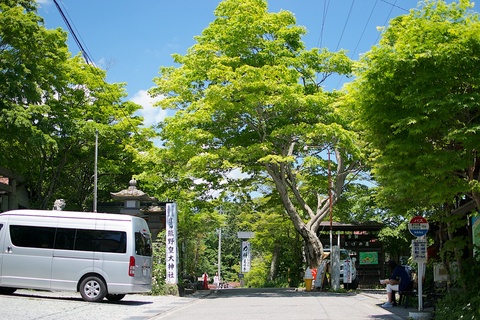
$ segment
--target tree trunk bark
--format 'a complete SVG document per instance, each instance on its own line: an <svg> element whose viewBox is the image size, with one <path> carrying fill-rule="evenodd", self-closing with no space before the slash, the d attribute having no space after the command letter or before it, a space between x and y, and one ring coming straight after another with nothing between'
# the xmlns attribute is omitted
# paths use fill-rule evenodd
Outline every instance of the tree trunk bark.
<svg viewBox="0 0 480 320"><path fill-rule="evenodd" d="M300 234L304 240L304 249L305 257L307 264L310 268L315 269L319 266L322 259L323 251L323 245L320 240L315 231L306 228Z"/></svg>
<svg viewBox="0 0 480 320"><path fill-rule="evenodd" d="M271 262L269 274L267 280L270 281L275 281L277 273L278 267L278 263L280 256L280 248L279 244L275 244L275 245Z"/></svg>

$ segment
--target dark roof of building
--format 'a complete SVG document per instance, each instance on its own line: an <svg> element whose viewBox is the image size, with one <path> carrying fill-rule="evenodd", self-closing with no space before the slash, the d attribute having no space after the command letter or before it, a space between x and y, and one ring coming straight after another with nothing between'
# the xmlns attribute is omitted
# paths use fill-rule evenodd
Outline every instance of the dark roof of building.
<svg viewBox="0 0 480 320"><path fill-rule="evenodd" d="M377 222L354 223L348 223L332 222L332 230L335 231L377 231L383 228L384 224ZM330 221L323 221L322 223L321 221L321 226L320 231L329 231L330 229Z"/></svg>

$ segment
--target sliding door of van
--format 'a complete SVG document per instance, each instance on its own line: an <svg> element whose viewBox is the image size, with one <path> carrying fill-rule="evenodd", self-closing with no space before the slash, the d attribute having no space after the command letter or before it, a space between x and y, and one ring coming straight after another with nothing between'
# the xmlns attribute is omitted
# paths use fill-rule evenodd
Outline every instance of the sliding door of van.
<svg viewBox="0 0 480 320"><path fill-rule="evenodd" d="M64 290L75 291L77 287L78 282L83 275L94 271L94 254L91 249L93 238L90 230L86 229L80 229L74 228L72 222L72 227L64 228L58 226L57 231L55 245L53 256L52 275L52 289L57 290Z"/></svg>
<svg viewBox="0 0 480 320"><path fill-rule="evenodd" d="M55 228L36 226L18 225L11 222L6 230L4 235L2 265L2 285L19 288L46 289L50 289L51 270L52 260L53 246L55 234Z"/></svg>

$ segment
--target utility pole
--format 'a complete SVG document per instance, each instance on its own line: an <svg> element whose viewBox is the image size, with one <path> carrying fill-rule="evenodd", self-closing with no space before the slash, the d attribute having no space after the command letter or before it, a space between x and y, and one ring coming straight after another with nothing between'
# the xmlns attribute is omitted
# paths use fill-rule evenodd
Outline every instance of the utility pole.
<svg viewBox="0 0 480 320"><path fill-rule="evenodd" d="M330 149L328 149L328 186L329 202L329 206L330 226L330 248L332 248L333 233L332 232L333 227L333 223L332 208L333 210L332 203L332 183L331 170L331 166Z"/></svg>
<svg viewBox="0 0 480 320"><path fill-rule="evenodd" d="M219 279L221 279L221 244L222 230L220 227L218 230L218 260L217 264L218 268L217 270Z"/></svg>
<svg viewBox="0 0 480 320"><path fill-rule="evenodd" d="M97 212L97 191L98 187L97 183L98 179L98 129L96 129L95 132L95 147L94 166L94 189L93 208L93 212Z"/></svg>

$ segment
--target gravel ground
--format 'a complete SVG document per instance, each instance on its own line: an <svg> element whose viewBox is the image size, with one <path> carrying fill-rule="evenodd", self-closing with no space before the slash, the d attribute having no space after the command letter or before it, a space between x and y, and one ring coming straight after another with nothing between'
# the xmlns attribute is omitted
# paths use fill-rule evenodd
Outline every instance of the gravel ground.
<svg viewBox="0 0 480 320"><path fill-rule="evenodd" d="M73 319L77 320L88 319L120 319L136 320L149 319L155 316L184 305L198 301L199 295L192 295L187 297L167 296L128 295L122 300L118 302L109 302L105 300L99 303L90 303L82 300L79 293L69 292L52 292L25 290L18 290L12 295L0 295L1 319L7 320L56 319Z"/></svg>

